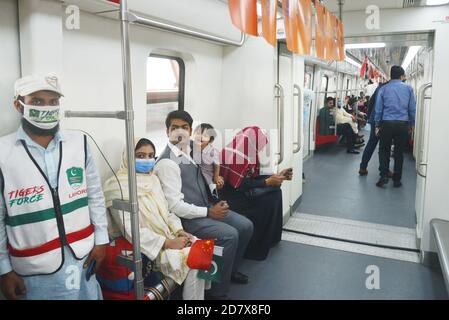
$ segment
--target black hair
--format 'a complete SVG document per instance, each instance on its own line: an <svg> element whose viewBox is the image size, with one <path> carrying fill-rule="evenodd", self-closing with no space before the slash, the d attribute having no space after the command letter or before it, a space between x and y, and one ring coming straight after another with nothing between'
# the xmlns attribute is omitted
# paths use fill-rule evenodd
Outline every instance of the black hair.
<svg viewBox="0 0 449 320"><path fill-rule="evenodd" d="M25 101L24 97L19 95L16 100L19 101L21 101L23 104Z"/></svg>
<svg viewBox="0 0 449 320"><path fill-rule="evenodd" d="M400 66L395 65L391 67L391 70L390 75L392 80L399 79L401 78L401 76L405 75L405 70Z"/></svg>
<svg viewBox="0 0 449 320"><path fill-rule="evenodd" d="M151 140L145 138L141 138L137 143L135 148L135 152L136 151L142 147L148 145L149 145L153 148L154 152L154 154L156 154L156 150L155 146L152 142Z"/></svg>
<svg viewBox="0 0 449 320"><path fill-rule="evenodd" d="M189 113L183 110L177 110L170 112L167 116L165 122L167 130L168 129L169 129L172 120L175 119L179 119L184 121L188 123L190 127L192 127L193 121L193 120Z"/></svg>
<svg viewBox="0 0 449 320"><path fill-rule="evenodd" d="M349 105L351 106L358 101L358 99L354 97L351 97L348 102Z"/></svg>
<svg viewBox="0 0 449 320"><path fill-rule="evenodd" d="M369 78L368 84L373 84L373 81L370 79Z"/></svg>
<svg viewBox="0 0 449 320"><path fill-rule="evenodd" d="M208 133L210 138L210 142L213 142L217 134L214 128L211 124L206 123L202 123L196 127L194 131L201 130L201 133L203 133L206 129Z"/></svg>

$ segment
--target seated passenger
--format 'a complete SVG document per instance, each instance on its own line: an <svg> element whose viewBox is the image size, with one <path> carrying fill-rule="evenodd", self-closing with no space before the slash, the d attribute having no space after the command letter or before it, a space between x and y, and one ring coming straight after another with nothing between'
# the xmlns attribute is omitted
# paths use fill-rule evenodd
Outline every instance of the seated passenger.
<svg viewBox="0 0 449 320"><path fill-rule="evenodd" d="M135 148L137 179L137 186L139 210L140 240L142 253L155 263L155 268L166 276L172 278L178 285L184 283L183 294L183 300L204 300L205 281L197 277L197 270L190 269L186 264L186 260L189 253L191 243L195 240L192 235L184 231L180 219L174 214L170 212L158 177L154 174L152 169L155 163L155 147L149 139L140 139ZM130 215L122 213L112 208L112 203L114 199L128 198L128 177L126 153L124 153L119 171L117 173L118 180L113 176L105 182L105 191L106 205L109 209L109 230L111 239L123 236L131 242L131 228Z"/></svg>
<svg viewBox="0 0 449 320"><path fill-rule="evenodd" d="M250 220L230 210L226 202L215 199L206 184L198 166L192 158L193 143L190 139L193 120L189 114L185 111L176 110L169 113L166 119L167 134L169 139L168 145L159 158L155 168L155 172L159 178L168 203L169 210L181 218L184 229L202 239L215 239L215 245L223 247L221 282L212 284L212 288L206 294L207 299L226 299L231 280L238 283L248 283L248 277L237 271L248 243L253 233L253 225Z"/></svg>
<svg viewBox="0 0 449 320"><path fill-rule="evenodd" d="M359 130L358 129L356 117L347 112L339 105L337 109L335 111L336 117L336 121L337 125L342 124L348 123L351 127L354 133L354 134L358 135ZM334 100L327 102L333 105L334 104ZM350 105L352 105L351 102Z"/></svg>
<svg viewBox="0 0 449 320"><path fill-rule="evenodd" d="M204 177L211 191L216 193L216 189L221 189L224 184L223 178L219 175L220 171L220 167L219 152L212 144L217 134L211 124L203 123L197 127L194 132L194 137L193 141L198 148L194 148L193 158L199 166Z"/></svg>
<svg viewBox="0 0 449 320"><path fill-rule="evenodd" d="M291 180L293 173L291 169L287 169L278 174L267 176L260 175L260 165L258 153L268 144L268 137L257 127L247 127L237 134L232 141L221 153L221 173L225 180L225 186L221 193L222 198L228 202L231 209L240 213L252 221L254 225L254 233L246 251L245 257L249 259L262 260L266 258L271 247L278 243L281 239L283 217L282 194L280 187L284 180Z"/></svg>
<svg viewBox="0 0 449 320"><path fill-rule="evenodd" d="M335 120L333 112L334 102L334 98L330 97L329 96L326 100L326 105L322 108L320 110L318 116L318 134L321 136L335 135Z"/></svg>

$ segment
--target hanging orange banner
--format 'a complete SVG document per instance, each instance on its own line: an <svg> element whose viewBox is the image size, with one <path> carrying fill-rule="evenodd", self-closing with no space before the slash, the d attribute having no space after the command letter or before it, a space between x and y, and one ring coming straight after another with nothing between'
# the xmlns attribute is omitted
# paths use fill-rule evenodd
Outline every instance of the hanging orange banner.
<svg viewBox="0 0 449 320"><path fill-rule="evenodd" d="M285 30L287 42L287 48L292 52L303 55L309 55L311 50L312 38L312 9L310 0L283 0L282 3L284 16Z"/></svg>
<svg viewBox="0 0 449 320"><path fill-rule="evenodd" d="M330 55L332 60L337 61L339 60L339 52L338 31L338 20L336 16L332 14L330 14L331 35L331 53Z"/></svg>
<svg viewBox="0 0 449 320"><path fill-rule="evenodd" d="M261 0L262 14L262 30L263 36L266 40L269 43L273 46L276 46L277 42L277 0Z"/></svg>
<svg viewBox="0 0 449 320"><path fill-rule="evenodd" d="M315 3L316 14L315 19L315 42L316 56L321 59L326 59L326 38L325 29L326 25L325 16L325 7L316 0Z"/></svg>
<svg viewBox="0 0 449 320"><path fill-rule="evenodd" d="M340 61L344 61L345 59L344 39L344 26L342 21L338 19L337 18L338 34L338 60Z"/></svg>
<svg viewBox="0 0 449 320"><path fill-rule="evenodd" d="M258 36L258 28L257 5L257 0L229 0L228 2L232 23L239 29L247 34Z"/></svg>
<svg viewBox="0 0 449 320"><path fill-rule="evenodd" d="M333 37L332 18L332 14L328 11L326 7L324 7L325 15L325 26L324 30L325 36L325 59L328 60L334 60L333 53Z"/></svg>

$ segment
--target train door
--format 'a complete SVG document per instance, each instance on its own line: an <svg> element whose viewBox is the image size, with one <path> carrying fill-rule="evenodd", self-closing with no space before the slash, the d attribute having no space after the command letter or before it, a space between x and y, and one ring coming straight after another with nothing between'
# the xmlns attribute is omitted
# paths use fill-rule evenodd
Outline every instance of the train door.
<svg viewBox="0 0 449 320"><path fill-rule="evenodd" d="M280 42L278 46L277 75L276 93L278 97L277 123L278 133L278 155L277 159L278 171L292 167L294 161L293 153L295 138L293 135L294 125L293 121L294 117L297 113L293 108L297 108L298 94L301 90L295 82L295 58L287 48L285 43ZM291 213L292 199L292 182L282 184L283 198L284 221L287 221ZM296 177L300 172L299 164L295 164L294 173L296 182L298 183Z"/></svg>

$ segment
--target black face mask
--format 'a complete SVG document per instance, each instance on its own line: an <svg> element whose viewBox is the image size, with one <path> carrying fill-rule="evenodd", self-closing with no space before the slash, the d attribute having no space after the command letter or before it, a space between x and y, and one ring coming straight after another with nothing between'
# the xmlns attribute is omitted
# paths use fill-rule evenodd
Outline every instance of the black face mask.
<svg viewBox="0 0 449 320"><path fill-rule="evenodd" d="M53 128L51 129L45 129L39 128L35 126L26 120L23 117L21 122L24 129L24 130L32 133L38 136L53 136L58 132L59 128L59 124Z"/></svg>

